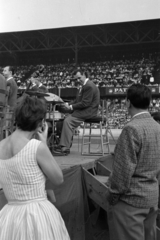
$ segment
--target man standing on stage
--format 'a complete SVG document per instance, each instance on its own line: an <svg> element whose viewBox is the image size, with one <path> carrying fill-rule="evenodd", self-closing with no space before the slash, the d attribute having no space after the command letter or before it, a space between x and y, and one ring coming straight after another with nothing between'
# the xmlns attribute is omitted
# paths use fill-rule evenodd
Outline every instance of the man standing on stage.
<svg viewBox="0 0 160 240"><path fill-rule="evenodd" d="M158 186L158 176L160 173L160 125L153 119L148 111L151 98L151 91L147 86L140 84L134 84L128 89L127 93L126 102L128 111L132 118L130 122L124 127L116 145L113 165L113 169L108 181L109 190L109 194L107 198L109 203L107 215L108 215L108 219L110 236L110 240L156 240L156 222L158 203L158 197L159 193Z"/></svg>
<svg viewBox="0 0 160 240"><path fill-rule="evenodd" d="M17 94L18 88L16 83L13 77L14 73L14 68L10 66L6 66L3 70L3 74L6 80L7 84L7 86L11 87L10 88L8 98L8 105L12 108L14 108L16 106L17 102Z"/></svg>
<svg viewBox="0 0 160 240"><path fill-rule="evenodd" d="M98 113L98 109L100 101L100 95L99 90L93 82L89 80L88 76L88 72L80 69L77 69L74 74L76 79L79 80L79 81L82 86L76 99L76 100L68 105L68 109L69 109L74 112L73 113L68 115L65 119L63 125L60 142L60 146L55 150L61 153L68 154L70 151L71 144L74 130L76 128L86 119L92 118L96 117Z"/></svg>

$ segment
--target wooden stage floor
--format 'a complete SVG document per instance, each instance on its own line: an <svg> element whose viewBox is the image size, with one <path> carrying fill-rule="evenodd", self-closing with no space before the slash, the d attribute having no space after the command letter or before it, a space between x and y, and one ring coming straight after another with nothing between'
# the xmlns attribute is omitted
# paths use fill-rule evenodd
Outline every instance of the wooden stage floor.
<svg viewBox="0 0 160 240"><path fill-rule="evenodd" d="M74 136L74 138L72 146L70 150L70 154L66 156L54 156L55 159L61 168L62 170L68 168L73 167L77 165L81 165L86 168L89 169L90 167L94 162L99 160L104 162L105 165L106 160L110 167L110 162L112 162L113 156L112 158L111 154L105 154L105 156L99 156L95 155L91 156L87 156L81 155L81 143L82 131L80 128L80 132L79 137L78 136ZM100 149L99 140L97 139L94 141L93 139L93 144L91 148L92 151L99 151ZM113 135L115 139L116 141L121 131L120 129L113 129L112 132ZM115 142L112 140L111 136L109 136L110 142L110 152L113 153L114 151L115 146ZM95 135L98 131L98 129L96 129L95 128L94 133ZM85 151L87 150L87 146L86 145L84 149ZM79 147L78 144L78 140L79 138ZM107 152L107 148L105 147L106 152Z"/></svg>

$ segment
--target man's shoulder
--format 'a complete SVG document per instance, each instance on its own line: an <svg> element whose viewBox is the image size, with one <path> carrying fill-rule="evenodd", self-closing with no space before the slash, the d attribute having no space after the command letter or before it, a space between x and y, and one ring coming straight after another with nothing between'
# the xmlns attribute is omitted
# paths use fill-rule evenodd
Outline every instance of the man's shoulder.
<svg viewBox="0 0 160 240"><path fill-rule="evenodd" d="M5 81L5 79L3 75L1 73L0 75L0 79L1 81Z"/></svg>
<svg viewBox="0 0 160 240"><path fill-rule="evenodd" d="M128 131L133 133L133 132L137 134L138 135L139 135L144 131L146 130L144 129L157 129L158 131L157 126L158 126L157 122L153 122L155 121L151 118L153 117L147 116L149 117L140 118L136 118L131 120L124 126L123 130L127 132Z"/></svg>
<svg viewBox="0 0 160 240"><path fill-rule="evenodd" d="M12 85L17 86L17 84L14 78L12 78L7 81L7 85Z"/></svg>
<svg viewBox="0 0 160 240"><path fill-rule="evenodd" d="M93 86L97 86L92 82L94 81L88 80L86 84L87 86L87 84Z"/></svg>
<svg viewBox="0 0 160 240"><path fill-rule="evenodd" d="M0 89L6 89L6 84L7 86L6 82L5 77L4 79L3 75L0 74Z"/></svg>
<svg viewBox="0 0 160 240"><path fill-rule="evenodd" d="M126 133L129 132L127 133L133 132L137 132L138 134L139 130L139 126L136 122L132 121L131 121L127 123L122 130L122 132Z"/></svg>
<svg viewBox="0 0 160 240"><path fill-rule="evenodd" d="M89 87L93 89L98 89L98 87L90 80L89 79L85 85L87 87Z"/></svg>

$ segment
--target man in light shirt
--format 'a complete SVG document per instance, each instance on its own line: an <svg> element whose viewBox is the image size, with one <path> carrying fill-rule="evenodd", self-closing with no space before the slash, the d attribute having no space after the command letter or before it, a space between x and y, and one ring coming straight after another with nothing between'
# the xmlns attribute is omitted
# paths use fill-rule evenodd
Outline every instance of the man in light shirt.
<svg viewBox="0 0 160 240"><path fill-rule="evenodd" d="M14 73L14 68L11 66L6 66L3 70L3 74L6 80L7 84L7 86L11 87L10 88L8 98L8 106L9 106L14 109L17 103L17 94L18 88L16 82L13 77Z"/></svg>

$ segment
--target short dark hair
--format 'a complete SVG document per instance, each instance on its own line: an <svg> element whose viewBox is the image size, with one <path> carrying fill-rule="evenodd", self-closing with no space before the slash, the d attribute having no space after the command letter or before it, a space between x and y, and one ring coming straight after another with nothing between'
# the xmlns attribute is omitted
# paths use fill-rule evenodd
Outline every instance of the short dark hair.
<svg viewBox="0 0 160 240"><path fill-rule="evenodd" d="M9 71L13 72L12 73L13 76L15 72L15 70L13 66L7 66L9 67Z"/></svg>
<svg viewBox="0 0 160 240"><path fill-rule="evenodd" d="M88 71L85 69L80 68L76 68L73 72L73 76L75 76L79 71L82 76L83 74L87 77L85 78L89 78L89 71Z"/></svg>
<svg viewBox="0 0 160 240"><path fill-rule="evenodd" d="M146 85L140 84L134 84L130 86L127 91L127 99L130 100L131 104L136 108L141 109L147 109L149 107L151 99L152 96L151 91Z"/></svg>
<svg viewBox="0 0 160 240"><path fill-rule="evenodd" d="M16 126L22 130L25 131L35 131L38 126L38 124L43 120L41 119L45 119L46 113L46 107L45 100L37 98L34 96L31 97L27 95L25 95L22 100L23 101L20 101L15 110L15 118Z"/></svg>

